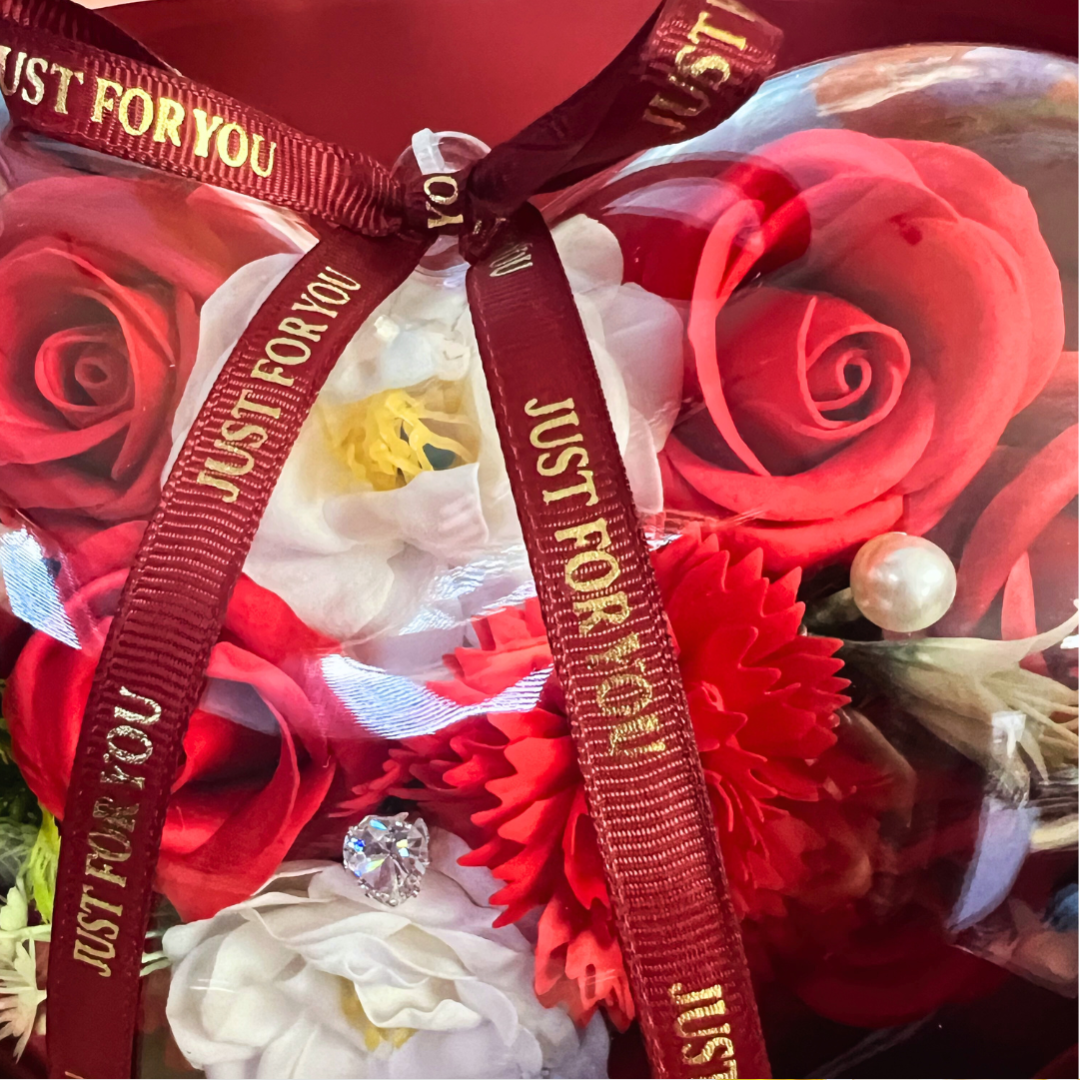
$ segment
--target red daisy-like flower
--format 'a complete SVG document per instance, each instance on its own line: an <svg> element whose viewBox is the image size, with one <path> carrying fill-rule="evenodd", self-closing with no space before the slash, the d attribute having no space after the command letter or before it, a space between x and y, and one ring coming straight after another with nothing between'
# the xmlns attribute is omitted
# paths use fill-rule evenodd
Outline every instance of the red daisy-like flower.
<svg viewBox="0 0 1080 1080"><path fill-rule="evenodd" d="M734 901L743 920L771 921L793 902L814 907L852 901L870 888L876 824L866 812L846 818L843 803L867 777L867 768L838 750L835 730L846 682L838 677L837 641L801 634L803 607L796 600L798 570L774 582L764 576L759 551L736 560L720 535L694 527L652 557L674 637ZM633 1005L614 929L601 860L559 684L553 676L535 708L523 713L491 713L404 744L395 754L415 785L398 791L423 803L425 816L462 834L475 849L463 862L488 867L505 885L491 899L506 908L498 923L518 922L537 909L536 990L544 1002L562 1001L583 1021L601 1004L620 1026L632 1019ZM478 647L458 649L449 661L456 678L431 687L462 704L481 707L490 697L553 662L536 601L477 622Z"/></svg>

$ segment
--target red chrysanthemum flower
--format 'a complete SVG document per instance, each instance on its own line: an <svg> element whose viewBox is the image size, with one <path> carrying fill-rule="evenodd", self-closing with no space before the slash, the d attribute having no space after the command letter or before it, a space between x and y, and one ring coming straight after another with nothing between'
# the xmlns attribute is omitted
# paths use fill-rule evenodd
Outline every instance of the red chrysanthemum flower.
<svg viewBox="0 0 1080 1080"><path fill-rule="evenodd" d="M734 901L743 920L771 921L793 903L814 907L852 901L869 889L876 823L864 808L849 822L843 803L868 777L868 769L836 748L836 711L846 703L836 641L801 634L803 606L796 601L798 570L774 582L763 576L760 552L734 559L719 535L695 526L652 557L674 637ZM425 816L462 834L475 849L463 862L488 867L505 885L491 899L506 908L498 923L517 922L538 908L536 990L547 1003L562 1001L583 1021L601 1004L620 1026L633 1016L633 1005L614 929L599 850L558 681L552 677L536 707L523 713L491 713L405 744L394 754L415 785L397 792L423 803ZM482 706L489 698L552 662L536 601L521 609L506 610L476 623L479 647L458 649L449 661L456 678L431 687L462 704Z"/></svg>

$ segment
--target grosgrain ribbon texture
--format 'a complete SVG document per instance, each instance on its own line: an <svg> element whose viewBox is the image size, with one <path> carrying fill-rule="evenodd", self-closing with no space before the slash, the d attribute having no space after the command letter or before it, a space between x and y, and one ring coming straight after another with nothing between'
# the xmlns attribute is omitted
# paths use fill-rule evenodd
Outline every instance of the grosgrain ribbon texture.
<svg viewBox="0 0 1080 1080"><path fill-rule="evenodd" d="M342 350L370 314L412 271L422 248L401 238L379 240L343 235L316 245L278 285L229 357L183 447L130 572L91 689L67 799L50 957L49 1000L54 1021L47 1034L51 1069L57 1076L118 1077L130 1075L145 927L152 898L152 879L172 780L177 771L184 731L202 690L203 676L224 619L227 603L282 465L318 392ZM332 287L347 297L304 363L281 367L265 360L268 342L311 282ZM229 456L222 426L256 422L266 437L248 472L231 482L205 470L207 461ZM122 930L113 940L104 927L107 921ZM252 378L258 370L277 379Z"/></svg>
<svg viewBox="0 0 1080 1080"><path fill-rule="evenodd" d="M526 206L510 221L501 247L468 271L468 292L477 338L555 662L566 696L579 761L608 876L613 907L652 1065L657 1076L769 1076L737 918L728 893L687 704L645 542L631 501L621 456L575 303L550 234L537 210Z"/></svg>
<svg viewBox="0 0 1080 1080"><path fill-rule="evenodd" d="M389 172L375 160L308 136L215 91L156 66L116 55L39 29L3 23L2 83L19 91L5 96L13 119L37 131L80 146L252 196L370 236L387 235L401 230L401 211ZM33 61L42 90L20 78Z"/></svg>
<svg viewBox="0 0 1080 1080"><path fill-rule="evenodd" d="M49 1057L53 1076L130 1077L142 951L161 829L189 715L202 692L207 660L272 487L322 382L362 320L412 271L435 232L423 201L374 160L305 135L173 72L107 22L65 0L0 0L0 84L14 121L41 133L307 213L325 238L283 280L246 329L185 442L132 568L98 668L86 710L66 807L49 972ZM653 1068L659 1077L770 1076L735 916L728 895L687 709L647 552L576 306L543 220L523 203L535 192L558 189L641 149L698 133L718 123L752 93L772 64L780 34L733 0L671 0L597 79L461 176L461 224L440 213L433 223L462 232L462 249L473 263L468 288L495 413L557 666L564 682L590 807L599 834L619 931ZM300 362L277 363L268 347L303 289L318 278L343 296L339 315ZM203 468L221 442L222 425L255 418L266 434L251 468L233 483ZM547 479L539 465L563 437L588 456L573 484ZM642 840L663 836L664 859L646 854Z"/></svg>

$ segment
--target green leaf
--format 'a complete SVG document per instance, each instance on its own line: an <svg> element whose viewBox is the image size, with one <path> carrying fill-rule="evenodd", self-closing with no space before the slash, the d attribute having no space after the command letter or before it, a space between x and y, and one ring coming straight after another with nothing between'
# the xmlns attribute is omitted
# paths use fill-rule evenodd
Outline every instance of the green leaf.
<svg viewBox="0 0 1080 1080"><path fill-rule="evenodd" d="M43 919L51 923L53 915L60 845L60 837L55 820L49 812L42 808L42 821L28 860L27 876L35 906Z"/></svg>

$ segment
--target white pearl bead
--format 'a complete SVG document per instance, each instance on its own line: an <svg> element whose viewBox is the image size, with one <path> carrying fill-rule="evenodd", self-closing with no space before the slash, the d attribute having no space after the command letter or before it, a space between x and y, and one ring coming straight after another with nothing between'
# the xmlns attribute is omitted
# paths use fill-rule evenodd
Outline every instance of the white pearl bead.
<svg viewBox="0 0 1080 1080"><path fill-rule="evenodd" d="M874 537L860 548L851 567L850 583L854 602L864 616L879 627L893 632L911 632L927 628L942 618L952 603L956 590L956 573L949 557L939 546L925 539L900 532L891 532Z"/></svg>

